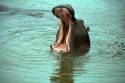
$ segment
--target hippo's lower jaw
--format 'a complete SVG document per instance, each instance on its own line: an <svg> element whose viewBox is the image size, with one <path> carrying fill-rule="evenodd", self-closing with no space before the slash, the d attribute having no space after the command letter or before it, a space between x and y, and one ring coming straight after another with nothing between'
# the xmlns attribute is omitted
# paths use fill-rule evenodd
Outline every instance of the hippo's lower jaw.
<svg viewBox="0 0 125 83"><path fill-rule="evenodd" d="M66 45L62 44L58 45L60 46L57 46L53 45L55 46L51 45L51 50L55 51L55 52L68 53L69 51L68 52L68 47Z"/></svg>
<svg viewBox="0 0 125 83"><path fill-rule="evenodd" d="M49 46L52 48L50 49L56 52L67 53L70 51L69 45L65 43L64 43L60 42L62 43L57 43L54 45ZM66 40L65 39L65 41L66 41Z"/></svg>
<svg viewBox="0 0 125 83"><path fill-rule="evenodd" d="M50 45L51 50L56 52L67 53L71 50L68 49L68 46L65 44L60 44L58 45Z"/></svg>

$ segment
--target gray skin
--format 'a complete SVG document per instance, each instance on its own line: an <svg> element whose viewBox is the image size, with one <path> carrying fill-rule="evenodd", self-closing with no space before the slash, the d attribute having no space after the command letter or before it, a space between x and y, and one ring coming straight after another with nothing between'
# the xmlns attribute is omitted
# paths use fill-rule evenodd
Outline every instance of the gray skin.
<svg viewBox="0 0 125 83"><path fill-rule="evenodd" d="M90 48L90 41L88 33L88 31L85 26L83 20L79 20L75 18L74 13L75 15L73 8L69 5L62 5L54 7L52 11L54 15L58 17L60 19L61 23L60 27L56 35L56 41L54 45L50 45L51 49L52 50L58 52L66 53L74 51L82 51L86 49ZM64 44L64 48L61 47L62 44ZM63 49L60 49L61 48Z"/></svg>

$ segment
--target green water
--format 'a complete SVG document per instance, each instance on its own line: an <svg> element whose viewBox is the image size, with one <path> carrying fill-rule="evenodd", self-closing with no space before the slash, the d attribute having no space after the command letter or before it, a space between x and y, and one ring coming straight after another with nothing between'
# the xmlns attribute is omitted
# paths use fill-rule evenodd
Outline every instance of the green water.
<svg viewBox="0 0 125 83"><path fill-rule="evenodd" d="M0 11L0 83L125 83L125 0L67 0L12 0L0 0L0 3L4 9ZM61 56L58 54L54 54L50 53L49 49L49 45L54 43L55 39L55 36L59 26L59 21L56 17L52 15L51 10L53 7L59 4L64 4L66 3L71 4L76 12L76 17L84 20L85 24L91 28L89 33L91 41L91 48L88 53L81 56Z"/></svg>

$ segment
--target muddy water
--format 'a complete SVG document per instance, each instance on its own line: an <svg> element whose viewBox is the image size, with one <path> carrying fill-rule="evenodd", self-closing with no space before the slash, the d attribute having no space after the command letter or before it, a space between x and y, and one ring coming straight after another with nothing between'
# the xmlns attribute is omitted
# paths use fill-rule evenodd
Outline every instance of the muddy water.
<svg viewBox="0 0 125 83"><path fill-rule="evenodd" d="M125 43L125 1L123 0L117 1L119 0L75 0L19 0L21 1L13 0L1 0L0 3L1 4L0 9L0 83L125 83ZM76 17L84 20L85 24L91 28L89 33L91 41L91 48L89 52L78 57L79 54L67 56L62 56L59 54L54 54L50 53L49 49L49 45L53 43L55 39L55 35L59 26L59 22L57 18L52 15L51 10L54 6L60 4L64 4L66 3L70 3L76 11Z"/></svg>

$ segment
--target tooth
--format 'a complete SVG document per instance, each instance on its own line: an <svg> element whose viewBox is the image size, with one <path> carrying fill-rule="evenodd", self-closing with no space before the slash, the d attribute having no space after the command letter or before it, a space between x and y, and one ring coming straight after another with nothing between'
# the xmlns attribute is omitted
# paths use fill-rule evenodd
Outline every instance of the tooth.
<svg viewBox="0 0 125 83"><path fill-rule="evenodd" d="M57 44L57 45L60 44L63 37L63 26L64 28L62 21L61 23L61 27L59 33Z"/></svg>
<svg viewBox="0 0 125 83"><path fill-rule="evenodd" d="M66 40L66 44L68 48L68 50L70 50L70 46L69 46L71 34L71 20L69 18L69 28Z"/></svg>

